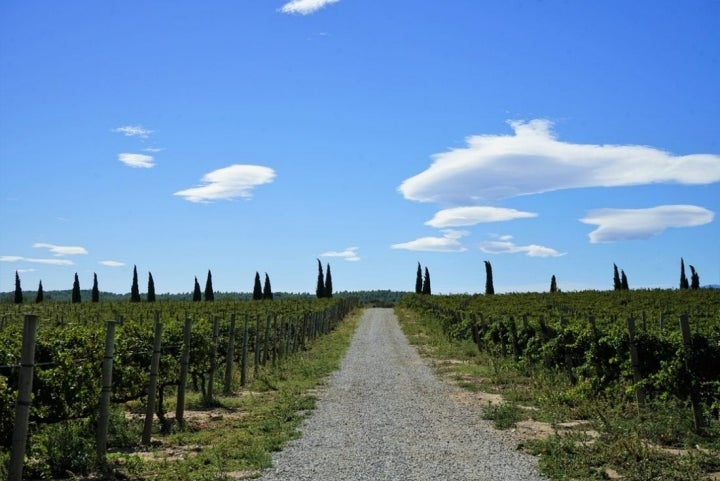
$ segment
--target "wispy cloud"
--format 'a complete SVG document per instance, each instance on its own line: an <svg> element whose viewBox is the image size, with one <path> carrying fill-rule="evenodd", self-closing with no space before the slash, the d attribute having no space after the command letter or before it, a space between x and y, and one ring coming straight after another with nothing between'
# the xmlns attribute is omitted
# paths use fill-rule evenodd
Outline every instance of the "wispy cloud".
<svg viewBox="0 0 720 481"><path fill-rule="evenodd" d="M76 255L85 255L89 253L84 247L78 246L63 246L46 243L36 243L31 247L38 248L42 248L47 249L53 254L57 256Z"/></svg>
<svg viewBox="0 0 720 481"><path fill-rule="evenodd" d="M134 137L147 138L154 132L139 125L127 125L129 126L124 126L113 129L113 132L121 133L126 136L130 137Z"/></svg>
<svg viewBox="0 0 720 481"><path fill-rule="evenodd" d="M495 241L488 241L481 243L479 247L481 251L491 254L512 254L521 253L531 257L558 257L566 254L548 247L534 244L526 245L517 245L512 241L513 237L509 235L501 236Z"/></svg>
<svg viewBox="0 0 720 481"><path fill-rule="evenodd" d="M60 259L56 258L52 259L32 258L28 258L20 256L0 256L0 262L24 262L63 266L64 265L74 265L74 262L68 259Z"/></svg>
<svg viewBox="0 0 720 481"><path fill-rule="evenodd" d="M646 239L660 234L668 228L675 227L692 227L706 224L712 222L715 213L700 206L686 205L663 205L650 208L640 209L612 209L608 208L592 210L580 222L599 226L589 234L590 243L603 243L630 240Z"/></svg>
<svg viewBox="0 0 720 481"><path fill-rule="evenodd" d="M109 267L121 267L126 265L127 264L118 261L110 260L107 260L98 262L102 265Z"/></svg>
<svg viewBox="0 0 720 481"><path fill-rule="evenodd" d="M315 12L328 5L339 2L339 0L292 0L281 7L280 11L283 13L307 15Z"/></svg>
<svg viewBox="0 0 720 481"><path fill-rule="evenodd" d="M150 168L154 167L154 158L150 155L131 153L119 153L118 156L118 160L128 166L135 168Z"/></svg>
<svg viewBox="0 0 720 481"><path fill-rule="evenodd" d="M236 164L204 174L202 180L203 185L175 192L174 195L180 196L191 202L207 202L215 200L228 200L236 198L251 198L253 189L260 185L272 182L276 175L274 170L265 166Z"/></svg>
<svg viewBox="0 0 720 481"><path fill-rule="evenodd" d="M401 249L415 251L456 252L461 252L467 250L458 240L467 235L467 231L462 231L450 229L444 229L442 237L433 237L431 236L419 238L415 240L403 243L393 244L390 248L397 249Z"/></svg>
<svg viewBox="0 0 720 481"><path fill-rule="evenodd" d="M338 257L343 258L348 261L353 261L353 262L361 260L358 254L358 247L349 247L342 251L328 251L321 254L320 253L320 257Z"/></svg>
<svg viewBox="0 0 720 481"><path fill-rule="evenodd" d="M425 225L438 228L451 227L470 226L483 223L507 221L516 219L537 217L537 213L519 211L515 209L483 206L469 206L465 207L448 208L437 212L431 220L425 222Z"/></svg>
<svg viewBox="0 0 720 481"><path fill-rule="evenodd" d="M657 183L708 184L720 181L720 154L699 154L676 156L649 146L577 144L558 141L551 131L552 123L547 120L538 119L527 122L509 122L515 135L478 135L467 138L467 147L434 155L432 164L427 170L402 182L398 189L406 199L424 202L449 202L462 205L493 201L504 198L575 188L625 186Z"/></svg>
<svg viewBox="0 0 720 481"><path fill-rule="evenodd" d="M154 147L148 147L144 149L141 149L146 152L156 153L165 150L164 148Z"/></svg>

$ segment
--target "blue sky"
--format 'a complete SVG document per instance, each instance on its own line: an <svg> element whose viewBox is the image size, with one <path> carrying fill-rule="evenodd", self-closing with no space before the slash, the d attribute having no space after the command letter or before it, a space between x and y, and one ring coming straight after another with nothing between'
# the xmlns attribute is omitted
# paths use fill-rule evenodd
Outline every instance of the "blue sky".
<svg viewBox="0 0 720 481"><path fill-rule="evenodd" d="M484 292L484 260L492 262L496 292L548 290L552 274L562 290L611 289L613 263L626 272L631 288L677 287L680 258L695 266L703 284L720 283L720 28L720 2L714 1L410 1L317 0L60 2L7 0L0 8L0 291L12 291L17 269L24 289L69 289L77 271L82 288L90 288L96 272L101 291L128 292L136 264L142 292L151 271L158 292L187 292L211 270L217 291L251 291L255 273L269 274L274 291L314 292L318 259L331 266L335 290L414 289L417 262L430 270L433 293Z"/></svg>

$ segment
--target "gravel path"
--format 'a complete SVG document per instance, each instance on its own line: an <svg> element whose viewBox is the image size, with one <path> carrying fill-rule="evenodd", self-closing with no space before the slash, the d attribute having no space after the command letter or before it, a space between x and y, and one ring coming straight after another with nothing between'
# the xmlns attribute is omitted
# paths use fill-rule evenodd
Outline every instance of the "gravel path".
<svg viewBox="0 0 720 481"><path fill-rule="evenodd" d="M303 437L292 442L281 452L274 455L274 466L265 472L261 480L369 480L513 480L532 481L546 479L538 474L535 459L516 450L514 444L493 430L487 421L482 420L478 407L460 401L457 388L438 380L401 331L392 309L367 309L340 369L330 379L327 387L322 390L317 408L302 426Z"/></svg>

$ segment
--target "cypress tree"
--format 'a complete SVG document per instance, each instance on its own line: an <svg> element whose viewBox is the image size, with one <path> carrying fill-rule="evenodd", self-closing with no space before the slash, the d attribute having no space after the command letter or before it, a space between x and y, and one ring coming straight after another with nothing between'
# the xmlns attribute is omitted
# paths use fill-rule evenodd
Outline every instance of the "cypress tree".
<svg viewBox="0 0 720 481"><path fill-rule="evenodd" d="M254 283L253 294L253 300L259 300L263 299L263 292L260 277L258 272L256 271Z"/></svg>
<svg viewBox="0 0 720 481"><path fill-rule="evenodd" d="M155 302L156 300L156 295L155 291L154 280L152 274L149 272L148 282L147 299L148 302Z"/></svg>
<svg viewBox="0 0 720 481"><path fill-rule="evenodd" d="M319 259L317 259L318 265L318 270L316 290L316 298L323 298L325 295L325 291L323 271L322 265Z"/></svg>
<svg viewBox="0 0 720 481"><path fill-rule="evenodd" d="M95 303L99 302L99 293L97 277L96 273L94 273L93 278L93 286L91 292L91 302Z"/></svg>
<svg viewBox="0 0 720 481"><path fill-rule="evenodd" d="M417 294L421 294L422 292L423 281L422 270L420 262L418 262L416 277L415 289L415 293Z"/></svg>
<svg viewBox="0 0 720 481"><path fill-rule="evenodd" d="M193 298L193 302L198 302L202 300L202 293L196 276L194 282Z"/></svg>
<svg viewBox="0 0 720 481"><path fill-rule="evenodd" d="M210 269L208 272L204 294L204 300L207 301L214 301L214 295L212 283L212 277Z"/></svg>
<svg viewBox="0 0 720 481"><path fill-rule="evenodd" d="M494 290L494 284L493 280L492 267L490 261L484 261L485 264L486 276L485 295L494 295L495 291Z"/></svg>
<svg viewBox="0 0 720 481"><path fill-rule="evenodd" d="M40 303L43 301L44 297L44 293L42 283L42 282L40 279L36 298L36 303Z"/></svg>
<svg viewBox="0 0 720 481"><path fill-rule="evenodd" d="M552 275L551 279L550 290L551 293L555 293L558 291L556 279L555 275Z"/></svg>
<svg viewBox="0 0 720 481"><path fill-rule="evenodd" d="M684 260L685 259L681 258L681 262L680 283L680 289L688 289L689 287L688 279L687 278L685 272Z"/></svg>
<svg viewBox="0 0 720 481"><path fill-rule="evenodd" d="M269 300L273 300L273 296L269 277L267 273L265 273L265 277L264 286L262 293L262 299Z"/></svg>
<svg viewBox="0 0 720 481"><path fill-rule="evenodd" d="M629 290L628 279L623 269L621 272L621 290Z"/></svg>
<svg viewBox="0 0 720 481"><path fill-rule="evenodd" d="M695 269L692 265L690 265L691 275L691 283L690 288L693 289L699 289L700 287L700 281L699 276Z"/></svg>
<svg viewBox="0 0 720 481"><path fill-rule="evenodd" d="M424 273L424 277L422 289L422 294L431 295L431 288L430 275L429 271L427 267L425 267Z"/></svg>
<svg viewBox="0 0 720 481"><path fill-rule="evenodd" d="M614 290L620 290L622 289L622 285L618 268L616 264L613 264L614 269L613 282L613 286Z"/></svg>
<svg viewBox="0 0 720 481"><path fill-rule="evenodd" d="M75 273L71 300L72 303L80 303L81 301L80 285L77 273Z"/></svg>
<svg viewBox="0 0 720 481"><path fill-rule="evenodd" d="M134 266L130 297L130 302L136 303L141 301L141 297L139 291L138 278L136 266Z"/></svg>
<svg viewBox="0 0 720 481"><path fill-rule="evenodd" d="M324 297L328 298L332 298L333 293L333 289L331 271L330 264L328 263L326 267L326 273L324 285L325 293Z"/></svg>
<svg viewBox="0 0 720 481"><path fill-rule="evenodd" d="M21 284L18 272L17 270L15 273L15 282L14 303L17 304L22 304L23 302L23 295L21 287Z"/></svg>

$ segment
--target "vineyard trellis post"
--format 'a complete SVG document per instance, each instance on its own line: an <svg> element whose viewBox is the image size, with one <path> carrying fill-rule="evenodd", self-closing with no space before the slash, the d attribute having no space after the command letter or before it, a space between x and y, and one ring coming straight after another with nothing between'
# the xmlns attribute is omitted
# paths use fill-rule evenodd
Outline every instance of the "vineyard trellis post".
<svg viewBox="0 0 720 481"><path fill-rule="evenodd" d="M176 420L182 428L184 425L185 393L186 393L187 379L189 368L191 334L192 320L188 315L186 311L183 332L183 346L181 356L180 372L178 389L176 399Z"/></svg>
<svg viewBox="0 0 720 481"><path fill-rule="evenodd" d="M109 414L112 390L112 379L114 347L115 328L117 321L111 320L106 322L106 329L105 350L102 362L102 383L98 422L96 430L96 456L98 463L102 466L106 464L107 441Z"/></svg>
<svg viewBox="0 0 720 481"><path fill-rule="evenodd" d="M700 431L704 426L702 403L700 401L697 388L697 381L693 372L692 359L693 354L692 349L692 338L689 323L689 319L687 314L680 315L680 325L683 342L684 363L687 371L690 377L689 381L690 389L690 398L694 421L695 432Z"/></svg>
<svg viewBox="0 0 720 481"><path fill-rule="evenodd" d="M245 387L247 380L247 365L248 343L248 331L249 315L247 312L244 314L243 327L242 342L240 366L240 383L241 387Z"/></svg>
<svg viewBox="0 0 720 481"><path fill-rule="evenodd" d="M232 388L232 377L234 352L235 338L236 315L233 313L230 320L229 334L224 377L224 388L223 393L227 395L231 394Z"/></svg>
<svg viewBox="0 0 720 481"><path fill-rule="evenodd" d="M627 326L629 334L629 347L633 376L633 382L635 386L636 398L639 405L643 405L645 402L645 392L643 386L639 384L642 380L642 375L640 371L640 360L636 342L635 341L635 335L636 329L634 316L630 315L627 319Z"/></svg>
<svg viewBox="0 0 720 481"><path fill-rule="evenodd" d="M207 389L207 396L204 403L209 406L214 402L214 391L215 377L217 369L217 353L218 347L219 325L219 317L214 315L212 325L212 335L210 359L210 366L209 379Z"/></svg>
<svg viewBox="0 0 720 481"><path fill-rule="evenodd" d="M148 392L148 397L145 416L144 426L141 443L147 447L151 441L152 428L157 390L157 382L159 373L159 369L161 350L162 325L160 321L160 312L155 310L154 332L153 351L151 361Z"/></svg>
<svg viewBox="0 0 720 481"><path fill-rule="evenodd" d="M261 316L260 314L257 314L256 319L256 326L254 344L254 376L256 379L259 374L260 356L260 342Z"/></svg>
<svg viewBox="0 0 720 481"><path fill-rule="evenodd" d="M8 481L20 481L22 477L27 439L29 416L31 403L35 347L37 324L37 315L25 315L18 387L18 393L8 474Z"/></svg>

